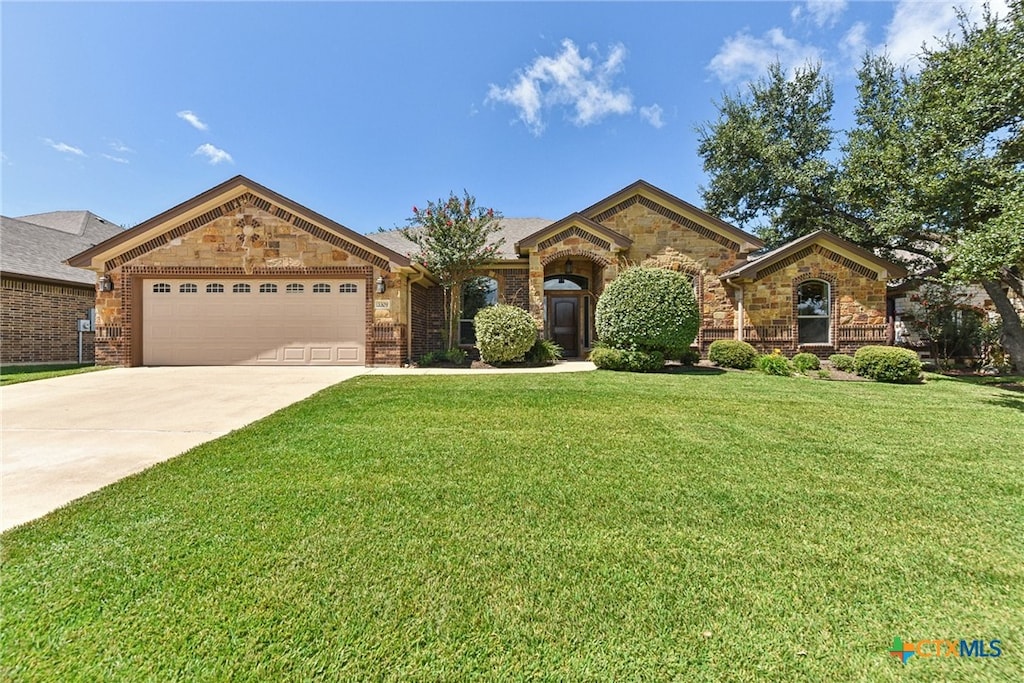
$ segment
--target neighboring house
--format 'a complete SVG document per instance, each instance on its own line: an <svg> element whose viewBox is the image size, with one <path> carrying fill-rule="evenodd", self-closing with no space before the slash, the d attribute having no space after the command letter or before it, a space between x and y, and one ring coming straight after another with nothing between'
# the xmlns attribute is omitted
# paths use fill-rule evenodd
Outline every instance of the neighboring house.
<svg viewBox="0 0 1024 683"><path fill-rule="evenodd" d="M122 232L121 228L87 211L60 211L12 218L0 217L0 363L6 364L74 362L78 360L78 320L89 319L96 300L96 274L63 263L68 257ZM84 361L93 361L93 333L85 332L82 336Z"/></svg>
<svg viewBox="0 0 1024 683"><path fill-rule="evenodd" d="M102 276L97 298L97 361L125 365L196 364L301 364L396 365L439 347L442 297L434 278L409 255L416 248L397 231L363 236L240 175L68 260L69 265L91 269ZM672 268L691 277L701 309L701 325L696 342L702 352L716 339L744 338L762 349L809 350L822 355L892 340L892 321L886 318L886 283L907 276L903 268L828 233L819 231L755 258L763 244L759 239L641 180L585 209L559 220L505 218L500 235L506 240L498 257L481 271L485 303L504 302L529 310L545 335L562 345L568 357L585 357L595 343L594 309L603 288L628 264L646 264ZM472 336L471 322L462 329L467 342Z"/></svg>

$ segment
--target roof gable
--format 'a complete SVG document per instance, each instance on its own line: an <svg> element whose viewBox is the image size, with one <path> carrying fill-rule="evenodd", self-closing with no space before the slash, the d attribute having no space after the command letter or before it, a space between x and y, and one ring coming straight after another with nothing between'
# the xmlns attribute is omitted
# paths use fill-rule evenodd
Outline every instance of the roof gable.
<svg viewBox="0 0 1024 683"><path fill-rule="evenodd" d="M643 180L639 180L579 212L598 223L602 223L618 213L636 204L640 204L680 225L732 249L744 252L753 251L764 246L764 242L755 236L742 230Z"/></svg>
<svg viewBox="0 0 1024 683"><path fill-rule="evenodd" d="M754 281L799 260L816 250L849 269L871 278L883 281L906 277L908 272L900 265L879 257L866 249L824 230L819 230L787 243L755 259L722 274L721 279L745 279Z"/></svg>
<svg viewBox="0 0 1024 683"><path fill-rule="evenodd" d="M148 252L168 244L173 240L201 227L218 218L229 215L244 206L251 205L289 223L319 239L338 247L384 270L390 270L392 264L399 266L411 265L408 257L394 251L243 176L239 175L120 234L74 256L67 261L69 265L100 271L107 271Z"/></svg>
<svg viewBox="0 0 1024 683"><path fill-rule="evenodd" d="M575 236L583 239L606 251L615 251L628 249L632 243L631 239L592 220L580 213L574 213L531 234L519 240L515 245L516 252L521 253L532 248L543 249L569 237Z"/></svg>

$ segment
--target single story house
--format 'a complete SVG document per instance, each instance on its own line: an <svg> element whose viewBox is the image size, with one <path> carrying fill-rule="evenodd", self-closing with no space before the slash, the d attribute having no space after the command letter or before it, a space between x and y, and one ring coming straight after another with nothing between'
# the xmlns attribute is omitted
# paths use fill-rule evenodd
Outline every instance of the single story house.
<svg viewBox="0 0 1024 683"><path fill-rule="evenodd" d="M13 218L0 216L0 364L15 364L78 362L79 320L90 320L96 297L96 274L63 263L68 258L122 232L121 228L87 211L57 211ZM82 360L91 362L93 358L93 332L82 332Z"/></svg>
<svg viewBox="0 0 1024 683"><path fill-rule="evenodd" d="M397 231L362 235L240 175L70 258L67 263L99 274L97 297L97 362L124 365L227 364L307 364L398 365L440 346L441 291L432 275L410 256L415 247ZM824 231L811 234L764 254L761 240L642 180L560 220L504 218L501 227L502 251L481 273L488 302L500 301L528 309L544 334L563 346L567 357L585 357L595 343L594 309L603 288L631 263L672 268L690 277L702 312L697 344L702 352L716 339L744 339L763 349L809 350L822 355L893 340L892 318L887 318L887 282L907 275L902 267Z"/></svg>

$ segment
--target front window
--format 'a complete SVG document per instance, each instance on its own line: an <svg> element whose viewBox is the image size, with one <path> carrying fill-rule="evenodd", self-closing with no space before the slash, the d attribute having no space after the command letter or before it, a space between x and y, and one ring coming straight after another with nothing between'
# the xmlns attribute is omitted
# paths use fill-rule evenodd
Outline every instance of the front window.
<svg viewBox="0 0 1024 683"><path fill-rule="evenodd" d="M812 280L801 284L797 290L798 344L829 344L830 321L829 298L829 284L822 281Z"/></svg>
<svg viewBox="0 0 1024 683"><path fill-rule="evenodd" d="M467 281L463 286L462 293L462 312L460 316L459 343L465 345L475 344L476 340L473 319L478 311L486 307L496 305L498 301L498 283L494 278L486 277L478 277Z"/></svg>

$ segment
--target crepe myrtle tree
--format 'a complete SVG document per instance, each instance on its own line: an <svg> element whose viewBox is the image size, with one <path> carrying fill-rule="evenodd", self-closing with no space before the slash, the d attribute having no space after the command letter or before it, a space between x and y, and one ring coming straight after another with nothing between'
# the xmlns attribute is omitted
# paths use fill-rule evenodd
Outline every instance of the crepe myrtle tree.
<svg viewBox="0 0 1024 683"><path fill-rule="evenodd" d="M499 228L502 215L492 208L477 207L475 197L464 190L461 198L453 192L448 197L428 202L425 209L413 206L413 214L407 221L407 226L401 230L405 238L416 244L418 250L412 256L436 277L443 290L444 306L444 325L441 339L446 349L454 349L459 343L458 327L462 300L461 291L466 282L477 276L479 268L496 257L504 239L492 239Z"/></svg>

